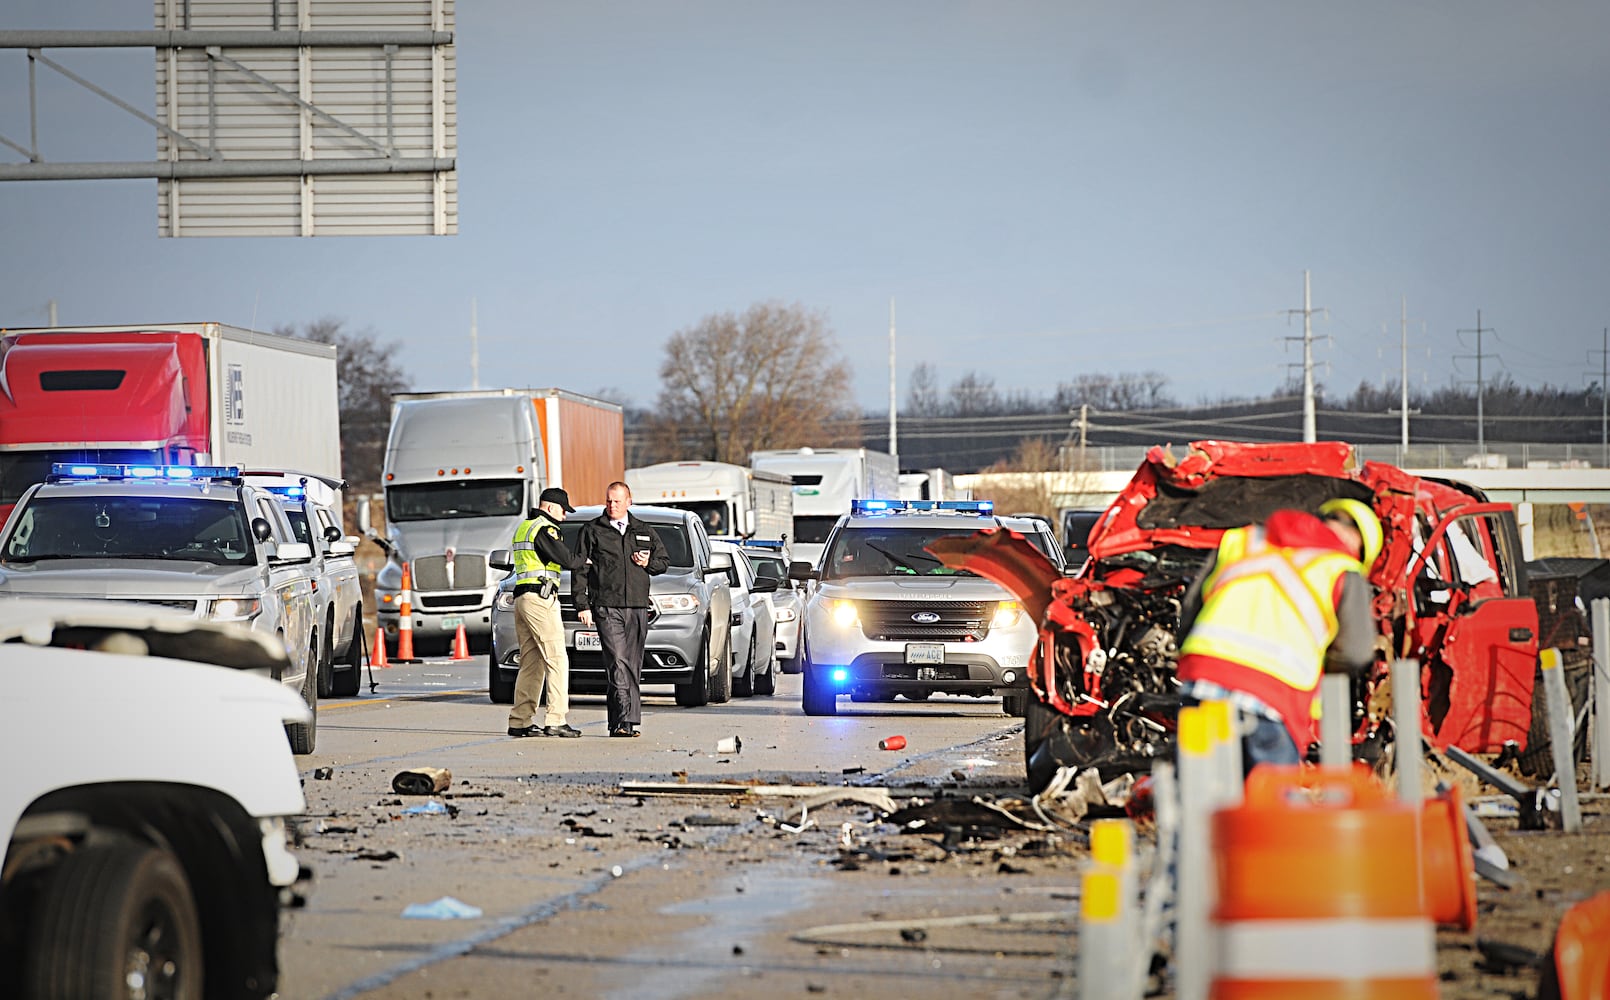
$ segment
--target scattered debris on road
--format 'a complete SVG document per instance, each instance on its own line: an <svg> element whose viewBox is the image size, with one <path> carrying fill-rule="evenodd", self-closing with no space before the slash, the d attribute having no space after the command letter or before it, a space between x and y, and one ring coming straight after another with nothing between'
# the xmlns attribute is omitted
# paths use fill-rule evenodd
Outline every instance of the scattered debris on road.
<svg viewBox="0 0 1610 1000"><path fill-rule="evenodd" d="M452 773L449 769L429 767L421 767L401 771L394 776L391 783L392 790L398 794L411 795L431 795L445 791L452 782Z"/></svg>

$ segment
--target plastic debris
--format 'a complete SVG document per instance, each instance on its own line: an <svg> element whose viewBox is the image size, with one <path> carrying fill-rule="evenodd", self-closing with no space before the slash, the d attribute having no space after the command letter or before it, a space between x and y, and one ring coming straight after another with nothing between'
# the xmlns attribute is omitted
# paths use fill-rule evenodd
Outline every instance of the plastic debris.
<svg viewBox="0 0 1610 1000"><path fill-rule="evenodd" d="M737 753L741 752L742 742L740 737L734 736L719 740L716 747L716 752L724 754L729 753Z"/></svg>
<svg viewBox="0 0 1610 1000"><path fill-rule="evenodd" d="M450 811L447 806L440 802L433 800L402 810L403 815L435 815L446 814Z"/></svg>
<svg viewBox="0 0 1610 1000"><path fill-rule="evenodd" d="M456 919L472 919L481 917L483 912L480 908L469 905L450 896L445 896L429 903L417 903L408 905L401 914L402 918L443 920Z"/></svg>
<svg viewBox="0 0 1610 1000"><path fill-rule="evenodd" d="M906 747L906 738L902 735L895 735L879 740L878 745L878 749L892 751L902 749Z"/></svg>
<svg viewBox="0 0 1610 1000"><path fill-rule="evenodd" d="M329 780L333 775L333 767L319 767L314 770L312 776L314 780Z"/></svg>

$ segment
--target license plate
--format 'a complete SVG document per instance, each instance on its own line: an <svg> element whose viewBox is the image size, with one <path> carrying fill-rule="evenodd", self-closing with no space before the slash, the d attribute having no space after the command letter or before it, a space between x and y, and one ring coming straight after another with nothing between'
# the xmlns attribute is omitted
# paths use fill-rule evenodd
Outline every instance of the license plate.
<svg viewBox="0 0 1610 1000"><path fill-rule="evenodd" d="M456 630L460 625L464 624L464 618L459 614L454 616L446 616L441 619L441 627L445 630Z"/></svg>
<svg viewBox="0 0 1610 1000"><path fill-rule="evenodd" d="M601 643L598 633L594 631L576 631L575 636L575 648L579 650L601 650Z"/></svg>
<svg viewBox="0 0 1610 1000"><path fill-rule="evenodd" d="M945 660L945 648L943 643L908 643L905 648L905 661L910 664L943 664Z"/></svg>

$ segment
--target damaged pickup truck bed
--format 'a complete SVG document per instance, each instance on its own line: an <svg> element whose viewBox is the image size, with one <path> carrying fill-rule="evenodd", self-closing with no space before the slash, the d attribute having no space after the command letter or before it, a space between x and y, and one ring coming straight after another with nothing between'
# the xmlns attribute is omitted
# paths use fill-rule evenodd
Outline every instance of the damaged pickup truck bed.
<svg viewBox="0 0 1610 1000"><path fill-rule="evenodd" d="M1005 532L949 541L935 555L1014 590L1043 625L1029 673L1035 696L1025 719L1025 750L1031 786L1041 790L1060 766L1097 767L1104 774L1149 770L1151 758L1170 754L1178 705L1175 666L1181 601L1192 579L1226 530L1262 520L1280 507L1314 511L1327 499L1345 497L1367 502L1382 521L1385 543L1370 576L1378 632L1375 662L1354 689L1354 755L1370 759L1390 734L1389 666L1396 657L1420 660L1423 732L1435 747L1499 753L1510 740L1524 750L1531 721L1538 616L1528 593L1513 509L1462 483L1414 477L1391 465L1358 461L1347 443L1257 444L1204 441L1177 459L1166 446L1155 447L1089 535L1089 561L1075 577L1064 578Z"/></svg>

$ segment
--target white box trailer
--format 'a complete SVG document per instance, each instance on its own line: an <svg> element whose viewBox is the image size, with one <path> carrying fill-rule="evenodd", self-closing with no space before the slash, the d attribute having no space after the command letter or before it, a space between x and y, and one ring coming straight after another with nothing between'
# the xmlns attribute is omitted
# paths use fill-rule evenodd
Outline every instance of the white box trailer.
<svg viewBox="0 0 1610 1000"><path fill-rule="evenodd" d="M789 476L727 463L703 461L667 462L628 470L625 480L632 490L634 503L676 507L697 512L704 521L709 535L766 539L785 539L793 535L793 482Z"/></svg>
<svg viewBox="0 0 1610 1000"><path fill-rule="evenodd" d="M899 499L898 463L893 455L864 449L805 449L756 451L751 456L751 468L787 475L793 481L793 540L790 545L794 559L815 562L831 529L840 515L848 513L852 499Z"/></svg>

